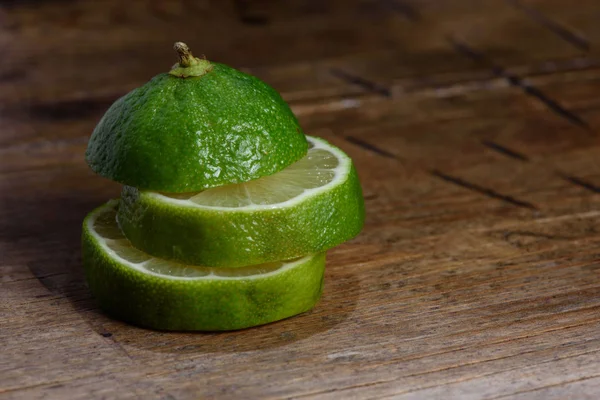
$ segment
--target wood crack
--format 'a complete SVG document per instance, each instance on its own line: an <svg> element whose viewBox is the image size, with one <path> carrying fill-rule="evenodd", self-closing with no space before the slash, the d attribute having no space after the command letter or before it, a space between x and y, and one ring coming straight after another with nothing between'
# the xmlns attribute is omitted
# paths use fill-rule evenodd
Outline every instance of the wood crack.
<svg viewBox="0 0 600 400"><path fill-rule="evenodd" d="M483 140L481 143L485 146L496 152L514 159L526 162L530 159L525 155L509 148L496 143L490 140Z"/></svg>
<svg viewBox="0 0 600 400"><path fill-rule="evenodd" d="M588 40L581 35L574 32L552 19L543 14L534 8L523 4L518 0L504 0L509 4L523 12L529 18L546 28L559 37L580 50L590 51L591 46Z"/></svg>
<svg viewBox="0 0 600 400"><path fill-rule="evenodd" d="M571 183L581 187L595 193L600 193L600 187L580 178L570 175L566 175L558 173L565 180Z"/></svg>
<svg viewBox="0 0 600 400"><path fill-rule="evenodd" d="M345 139L349 142L371 152L375 153L384 157L394 159L398 159L395 155L389 152L367 142L352 136L346 136Z"/></svg>
<svg viewBox="0 0 600 400"><path fill-rule="evenodd" d="M557 101L551 98L539 89L531 85L518 76L509 72L503 67L496 64L482 53L477 51L466 44L451 37L448 40L457 52L466 56L477 62L490 68L493 74L499 77L506 79L511 85L520 89L544 104L549 109L558 115L566 119L572 123L590 132L593 131L588 123L575 113L567 109Z"/></svg>
<svg viewBox="0 0 600 400"><path fill-rule="evenodd" d="M337 78L347 83L359 86L369 92L375 93L380 95L384 97L391 97L392 95L391 90L384 86L360 76L348 73L340 69L334 68L330 69L330 73Z"/></svg>
<svg viewBox="0 0 600 400"><path fill-rule="evenodd" d="M534 210L539 210L536 206L531 203L514 198L514 197L502 194L492 189L475 184L454 176L448 175L437 170L431 170L430 174L447 182L451 183L469 190L474 191L489 197L497 199L516 206Z"/></svg>

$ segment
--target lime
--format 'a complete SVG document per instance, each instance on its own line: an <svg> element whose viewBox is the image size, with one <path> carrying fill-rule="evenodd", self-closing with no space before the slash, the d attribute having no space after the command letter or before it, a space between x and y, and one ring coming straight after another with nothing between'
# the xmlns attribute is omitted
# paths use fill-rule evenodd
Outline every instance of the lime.
<svg viewBox="0 0 600 400"><path fill-rule="evenodd" d="M238 267L292 258L324 251L354 237L362 229L365 215L363 198L357 174L350 158L339 149L323 140L308 136L309 148L307 156L278 173L249 182L218 187L197 193L169 194L141 190L125 186L122 193L122 204L119 209L118 221L126 237L138 248L157 257L193 264L223 267Z"/></svg>
<svg viewBox="0 0 600 400"><path fill-rule="evenodd" d="M86 153L86 160L94 172L120 183L144 189L171 192L198 191L227 184L244 182L278 172L304 156L307 150L306 139L293 113L277 92L261 80L224 65L193 57L185 45L177 42L176 47L181 61L168 73L159 74L143 86L135 89L119 99L109 108L92 133Z"/></svg>
<svg viewBox="0 0 600 400"><path fill-rule="evenodd" d="M83 260L87 281L91 291L104 311L115 318L144 327L163 330L234 330L263 324L286 318L311 309L319 299L322 290L325 261L325 252L285 262L276 262L235 269L201 267L181 264L152 257L132 247L120 231L115 219L118 201L112 201L88 214L83 224Z"/></svg>

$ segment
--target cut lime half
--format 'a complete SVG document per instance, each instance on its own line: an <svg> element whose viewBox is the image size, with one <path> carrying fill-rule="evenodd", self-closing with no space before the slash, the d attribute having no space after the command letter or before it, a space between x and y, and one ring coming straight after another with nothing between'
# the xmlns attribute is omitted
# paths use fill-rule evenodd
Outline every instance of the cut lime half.
<svg viewBox="0 0 600 400"><path fill-rule="evenodd" d="M192 266L155 258L133 247L121 232L116 222L116 211L119 201L112 201L88 214L83 224L83 260L87 281L91 291L104 311L115 318L144 327L162 330L200 330L205 331L234 330L263 324L286 318L311 309L320 297L322 290L325 261L325 252L288 261L276 262L234 269Z"/></svg>
<svg viewBox="0 0 600 400"><path fill-rule="evenodd" d="M245 183L224 186L194 193L170 194L140 190L126 186L122 193L122 203L118 215L118 221L126 237L138 248L157 257L198 265L209 265L221 267L237 267L293 258L324 251L356 236L362 228L365 215L362 193L357 174L350 158L339 149L321 139L308 136L309 150L305 157L278 173Z"/></svg>
<svg viewBox="0 0 600 400"><path fill-rule="evenodd" d="M196 191L228 184L244 182L281 171L306 155L307 143L299 123L289 107L277 92L263 81L222 64L196 59L197 64L204 64L202 76L167 73L159 74L144 85L133 90L113 103L93 131L86 150L86 160L93 171L107 178L124 184L149 190L176 192Z"/></svg>

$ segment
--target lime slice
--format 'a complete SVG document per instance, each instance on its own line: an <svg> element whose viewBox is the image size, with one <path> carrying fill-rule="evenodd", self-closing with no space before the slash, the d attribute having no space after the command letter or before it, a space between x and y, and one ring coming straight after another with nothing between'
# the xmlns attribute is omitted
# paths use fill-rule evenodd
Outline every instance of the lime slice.
<svg viewBox="0 0 600 400"><path fill-rule="evenodd" d="M104 311L115 318L144 327L163 330L234 330L263 324L286 318L311 309L320 297L322 290L325 261L325 252L285 262L276 262L234 269L228 269L192 266L155 258L136 249L125 239L116 222L116 211L119 201L112 201L90 213L84 221L82 242L85 273L91 291Z"/></svg>
<svg viewBox="0 0 600 400"><path fill-rule="evenodd" d="M198 265L208 265L222 267L237 267L293 258L324 251L352 238L361 231L364 221L364 204L360 184L351 159L340 150L321 139L308 136L309 148L307 156L284 170L275 174L242 184L229 185L196 193L176 194L162 194L124 186L118 220L126 236L136 247L157 257Z"/></svg>
<svg viewBox="0 0 600 400"><path fill-rule="evenodd" d="M261 80L224 65L194 58L185 45L178 43L180 62L170 73L159 74L143 86L135 89L116 101L102 117L92 134L86 152L86 160L94 172L118 182L143 189L172 192L186 192L202 190L227 184L244 182L278 172L306 155L307 147L306 139L292 111L276 91Z"/></svg>

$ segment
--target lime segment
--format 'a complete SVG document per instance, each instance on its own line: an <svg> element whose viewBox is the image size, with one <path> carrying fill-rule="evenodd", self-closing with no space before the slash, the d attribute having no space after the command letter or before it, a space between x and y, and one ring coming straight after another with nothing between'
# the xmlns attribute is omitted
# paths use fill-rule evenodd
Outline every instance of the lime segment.
<svg viewBox="0 0 600 400"><path fill-rule="evenodd" d="M112 201L88 214L84 221L82 242L84 267L88 284L102 309L113 317L144 327L163 330L199 330L208 331L241 329L283 319L311 309L321 296L325 263L325 252L284 262L275 262L234 269L227 269L186 265L153 257L133 247L120 232L116 222L116 214L119 202Z"/></svg>
<svg viewBox="0 0 600 400"><path fill-rule="evenodd" d="M139 190L132 187L124 187L118 221L126 237L138 248L157 257L197 265L209 265L221 267L238 267L293 258L324 251L352 238L361 231L364 221L364 202L358 176L350 158L339 149L321 139L307 136L310 149L305 157L278 173L245 183L219 187L196 193L168 194Z"/></svg>

